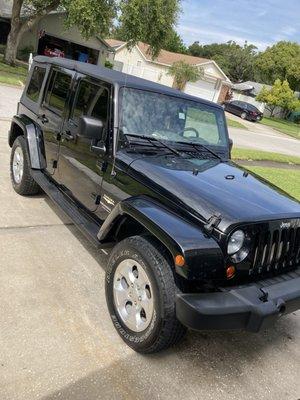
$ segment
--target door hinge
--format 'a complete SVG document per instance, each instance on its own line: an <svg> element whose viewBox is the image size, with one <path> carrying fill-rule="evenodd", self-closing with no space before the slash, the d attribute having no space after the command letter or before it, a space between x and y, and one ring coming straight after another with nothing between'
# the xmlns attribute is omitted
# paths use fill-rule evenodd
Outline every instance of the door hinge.
<svg viewBox="0 0 300 400"><path fill-rule="evenodd" d="M53 169L56 169L57 167L57 160L54 160L52 165Z"/></svg>
<svg viewBox="0 0 300 400"><path fill-rule="evenodd" d="M221 221L221 214L219 213L214 213L216 214L212 215L204 226L205 230L209 233L210 233L214 230L213 229L217 227Z"/></svg>

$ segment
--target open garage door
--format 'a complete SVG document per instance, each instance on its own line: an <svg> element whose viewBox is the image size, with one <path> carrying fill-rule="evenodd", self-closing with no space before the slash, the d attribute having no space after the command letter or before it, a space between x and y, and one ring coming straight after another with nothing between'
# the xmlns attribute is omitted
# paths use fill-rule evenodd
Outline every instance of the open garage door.
<svg viewBox="0 0 300 400"><path fill-rule="evenodd" d="M219 92L220 84L219 86L218 81L212 82L201 80L198 81L194 83L187 83L185 90L185 93L201 98L212 101L217 101Z"/></svg>

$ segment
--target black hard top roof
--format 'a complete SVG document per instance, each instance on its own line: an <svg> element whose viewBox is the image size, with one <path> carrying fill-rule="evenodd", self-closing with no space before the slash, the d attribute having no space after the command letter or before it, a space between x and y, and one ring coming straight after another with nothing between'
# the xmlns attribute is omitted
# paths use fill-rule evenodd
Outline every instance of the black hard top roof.
<svg viewBox="0 0 300 400"><path fill-rule="evenodd" d="M73 70L102 80L110 83L114 85L125 86L140 89L147 90L183 98L189 100L195 101L217 108L222 108L219 105L210 101L189 95L175 89L147 80L117 71L105 67L58 57L35 56L34 61L40 63L46 63Z"/></svg>

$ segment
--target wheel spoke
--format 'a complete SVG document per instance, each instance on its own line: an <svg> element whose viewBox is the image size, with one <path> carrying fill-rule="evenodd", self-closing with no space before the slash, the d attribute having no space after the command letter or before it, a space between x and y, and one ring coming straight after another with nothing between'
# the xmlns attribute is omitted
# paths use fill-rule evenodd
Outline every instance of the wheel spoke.
<svg viewBox="0 0 300 400"><path fill-rule="evenodd" d="M148 299L146 295L145 297L143 297L140 303L141 304L141 308L144 309L146 316L147 320L148 318L152 314L153 306L153 301L152 299Z"/></svg>
<svg viewBox="0 0 300 400"><path fill-rule="evenodd" d="M127 313L124 319L128 323L129 327L131 327L132 330L136 329L138 324L137 323L137 313L136 309L132 304L132 306L126 308Z"/></svg>

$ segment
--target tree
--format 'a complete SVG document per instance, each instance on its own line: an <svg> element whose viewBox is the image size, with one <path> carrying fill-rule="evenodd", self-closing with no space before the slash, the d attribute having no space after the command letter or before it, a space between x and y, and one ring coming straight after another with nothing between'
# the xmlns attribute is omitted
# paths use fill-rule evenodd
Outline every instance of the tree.
<svg viewBox="0 0 300 400"><path fill-rule="evenodd" d="M176 22L179 14L180 6L180 0L13 0L11 24L11 30L8 37L5 57L5 61L10 64L14 64L16 59L16 54L18 45L23 34L35 25L47 14L59 8L65 11L65 27L77 26L82 36L87 39L94 35L108 35L113 26L113 22L117 20L122 26L124 34L124 40L129 42L129 46L134 46L137 42L141 40L146 42L150 45L152 54L157 55L166 42L168 37Z"/></svg>
<svg viewBox="0 0 300 400"><path fill-rule="evenodd" d="M187 82L195 82L200 79L203 75L203 70L197 66L191 65L183 61L180 61L173 63L168 72L168 74L174 77L174 80L173 87L179 90L183 91L185 87Z"/></svg>
<svg viewBox="0 0 300 400"><path fill-rule="evenodd" d="M287 80L290 86L293 90L300 90L300 45L297 43L282 41L272 46L267 48L264 52L260 53L255 63L255 66L259 73L260 80L268 84L272 84L276 79Z"/></svg>
<svg viewBox="0 0 300 400"><path fill-rule="evenodd" d="M187 49L190 55L212 59L217 62L217 63L228 77L235 82L237 82L254 79L254 63L256 56L256 52L257 48L253 45L246 42L242 46L233 41L219 44L217 43L206 45L200 45L199 42L195 42Z"/></svg>
<svg viewBox="0 0 300 400"><path fill-rule="evenodd" d="M184 43L180 35L173 29L172 29L169 34L167 38L166 44L164 45L164 49L173 52L183 54L187 54L187 48Z"/></svg>
<svg viewBox="0 0 300 400"><path fill-rule="evenodd" d="M266 103L267 107L273 117L276 107L281 107L284 111L284 117L286 117L290 111L293 111L300 108L300 101L296 98L294 93L292 89L291 89L287 80L282 82L279 78L274 83L274 85L269 90L265 85L262 89L260 93L256 96L256 100L262 102Z"/></svg>

